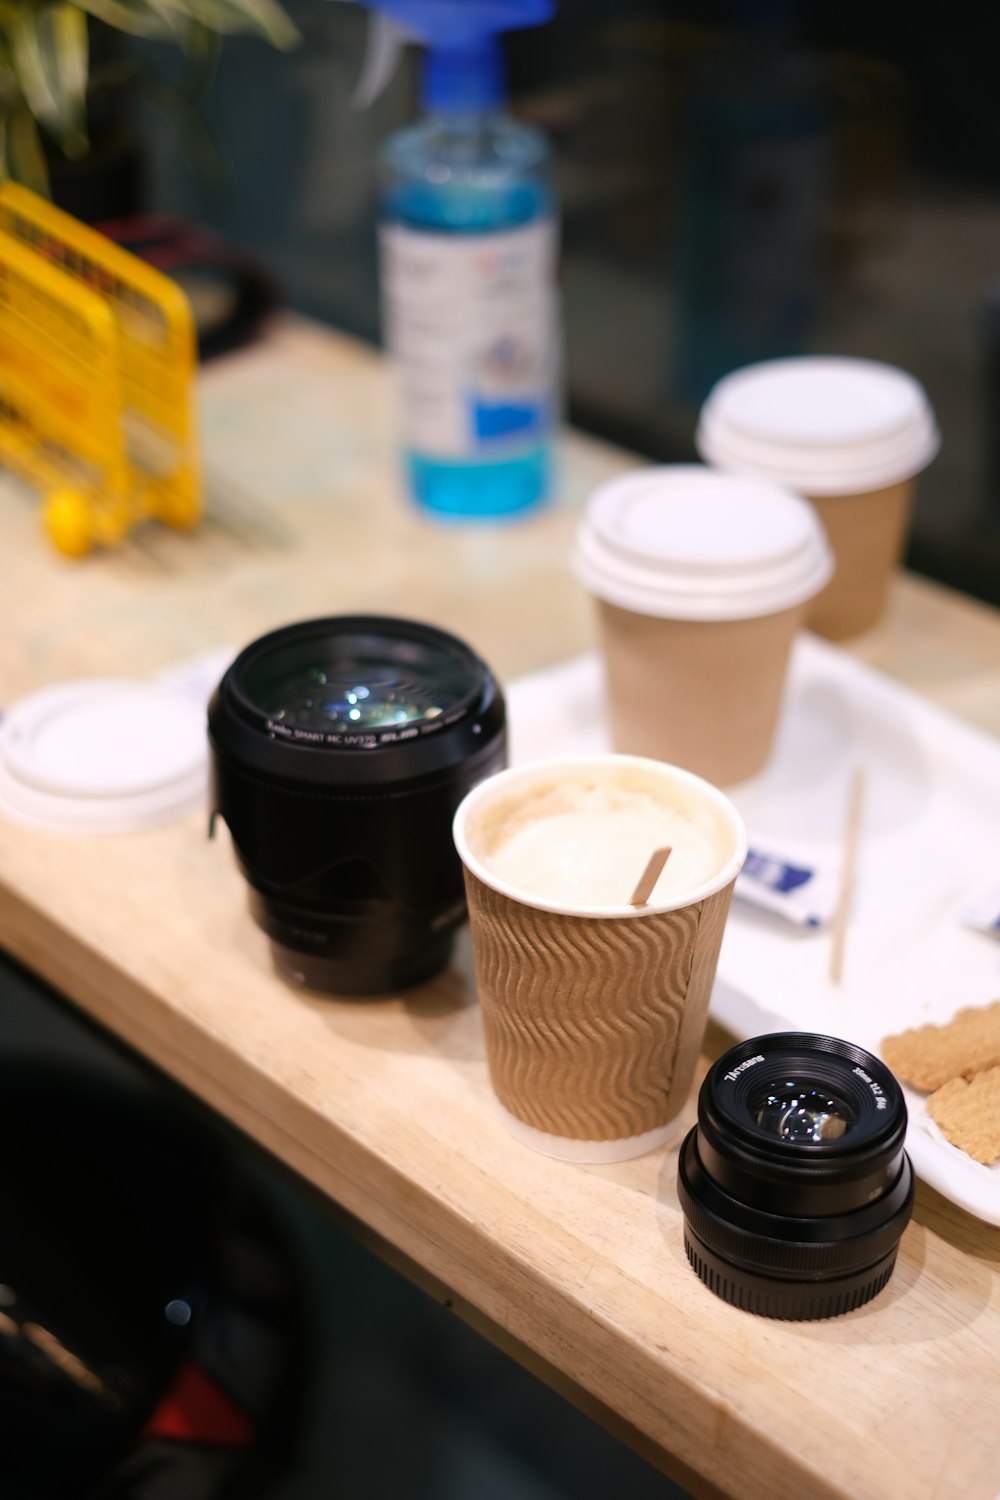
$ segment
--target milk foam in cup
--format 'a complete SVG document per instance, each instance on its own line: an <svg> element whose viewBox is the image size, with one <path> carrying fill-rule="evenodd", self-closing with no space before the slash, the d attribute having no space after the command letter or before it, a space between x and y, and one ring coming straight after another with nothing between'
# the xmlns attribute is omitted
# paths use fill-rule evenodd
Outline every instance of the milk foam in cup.
<svg viewBox="0 0 1000 1500"><path fill-rule="evenodd" d="M698 817L696 811L664 800L661 792L635 784L558 777L495 809L496 821L491 837L484 834L482 856L493 874L523 896L585 909L625 904L653 849L669 846L673 852L653 889L652 900L664 903L708 881L719 866L718 832L711 821Z"/></svg>
<svg viewBox="0 0 1000 1500"><path fill-rule="evenodd" d="M853 636L875 624L885 610L890 579L902 556L916 477L936 455L941 439L924 388L908 373L876 361L836 357L800 357L759 363L734 372L715 385L702 410L695 442L703 459L729 471L782 483L811 499L818 509L836 558L836 572L830 584L812 602L807 617L809 627L834 640Z"/></svg>
<svg viewBox="0 0 1000 1500"><path fill-rule="evenodd" d="M505 1123L520 1140L550 1155L576 1161L614 1161L646 1152L670 1138L690 1091L732 889L746 853L746 835L739 815L724 793L682 769L642 758L610 754L519 767L487 779L464 799L454 819L455 841L465 869L472 939L491 1079ZM630 899L653 850L666 844L672 852L645 905L632 907Z"/></svg>
<svg viewBox="0 0 1000 1500"><path fill-rule="evenodd" d="M792 643L809 601L829 582L833 559L814 508L777 484L720 473L697 464L637 470L601 488L592 498L578 529L572 563L575 574L597 601L612 742L618 751L662 759L685 767L722 786L733 785L756 775L767 761L776 728Z"/></svg>

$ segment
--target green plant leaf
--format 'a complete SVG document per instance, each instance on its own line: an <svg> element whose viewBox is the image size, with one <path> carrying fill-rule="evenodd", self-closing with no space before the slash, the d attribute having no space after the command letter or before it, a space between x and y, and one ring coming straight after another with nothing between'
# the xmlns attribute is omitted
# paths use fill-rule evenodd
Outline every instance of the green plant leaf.
<svg viewBox="0 0 1000 1500"><path fill-rule="evenodd" d="M13 63L27 103L34 116L58 141L67 155L80 155L87 147L85 107L88 66L87 24L85 14L70 2L21 8L9 31Z"/></svg>
<svg viewBox="0 0 1000 1500"><path fill-rule="evenodd" d="M26 100L36 119L48 121L55 116L57 108L44 60L37 22L39 11L26 6L19 9L12 18L9 31L14 66Z"/></svg>
<svg viewBox="0 0 1000 1500"><path fill-rule="evenodd" d="M301 39L299 31L277 0L190 0L189 13L208 28L224 34L246 32L258 34L276 46L286 50L296 45Z"/></svg>
<svg viewBox="0 0 1000 1500"><path fill-rule="evenodd" d="M186 90L177 87L159 75L147 72L140 81L140 92L150 103L159 108L175 129L195 167L212 188L221 189L227 179L226 163L218 141L198 108L194 98Z"/></svg>
<svg viewBox="0 0 1000 1500"><path fill-rule="evenodd" d="M7 157L10 174L27 187L43 196L50 196L48 172L36 122L29 107L26 105L13 113L8 119L7 140Z"/></svg>
<svg viewBox="0 0 1000 1500"><path fill-rule="evenodd" d="M221 50L222 41L219 35L202 25L192 22L186 49L188 60L188 71L183 87L192 99L199 99L205 93L215 74Z"/></svg>
<svg viewBox="0 0 1000 1500"><path fill-rule="evenodd" d="M259 34L276 46L287 49L299 41L300 33L277 0L77 0L84 10L117 29L147 37L170 37L184 45L188 43L194 30L200 27L210 31L225 34L248 32ZM1 0L0 16L7 1Z"/></svg>
<svg viewBox="0 0 1000 1500"><path fill-rule="evenodd" d="M278 0L0 0L0 179L6 169L20 180L42 192L48 192L48 174L37 126L51 135L68 157L78 156L87 150L86 104L91 82L96 90L112 84L112 77L89 79L88 15L118 31L146 37L172 40L190 58L189 99L197 96L211 78L220 34L253 33L282 48L291 48L301 36ZM190 122L178 124L178 105L160 98L191 143L199 134ZM203 135L196 143L203 161L212 159L213 148Z"/></svg>
<svg viewBox="0 0 1000 1500"><path fill-rule="evenodd" d="M173 7L165 6L159 11L144 0L78 0L81 9L113 28L134 35L151 38L169 37L174 33L176 12Z"/></svg>
<svg viewBox="0 0 1000 1500"><path fill-rule="evenodd" d="M64 124L63 146L71 154L87 149L86 101L88 81L89 53L86 15L74 3L58 3L48 10L48 25L44 33L50 43L51 70Z"/></svg>
<svg viewBox="0 0 1000 1500"><path fill-rule="evenodd" d="M4 97L5 104L21 96L21 90L17 78L7 38L4 32L4 24L0 19L0 92Z"/></svg>

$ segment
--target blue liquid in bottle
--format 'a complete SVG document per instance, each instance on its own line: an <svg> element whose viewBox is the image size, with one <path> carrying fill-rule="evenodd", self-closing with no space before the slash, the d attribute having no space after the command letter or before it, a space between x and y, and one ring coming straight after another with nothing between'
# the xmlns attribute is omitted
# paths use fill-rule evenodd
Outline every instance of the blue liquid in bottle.
<svg viewBox="0 0 1000 1500"><path fill-rule="evenodd" d="M481 76L469 97L478 106L485 94L491 107L457 108L454 91L435 89L433 71L425 93L433 111L417 124L390 137L382 151L382 262L386 332L400 380L404 424L410 436L404 459L409 488L419 504L442 519L498 518L522 512L542 503L551 489L557 359L554 290L555 199L549 178L549 147L544 137L495 109L499 89L483 90ZM446 98L447 108L434 111L435 96Z"/></svg>

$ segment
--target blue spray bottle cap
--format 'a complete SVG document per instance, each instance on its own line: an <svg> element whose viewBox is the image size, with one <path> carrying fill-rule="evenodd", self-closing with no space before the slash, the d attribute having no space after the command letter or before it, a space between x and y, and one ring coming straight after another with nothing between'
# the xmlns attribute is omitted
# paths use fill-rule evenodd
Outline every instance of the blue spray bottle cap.
<svg viewBox="0 0 1000 1500"><path fill-rule="evenodd" d="M408 40L423 44L427 50L422 78L422 103L426 109L440 113L476 112L497 107L506 97L504 67L498 36L501 32L537 25L548 21L555 12L555 0L358 0L376 15L365 71L358 92L360 102L371 103L391 75L398 53Z"/></svg>

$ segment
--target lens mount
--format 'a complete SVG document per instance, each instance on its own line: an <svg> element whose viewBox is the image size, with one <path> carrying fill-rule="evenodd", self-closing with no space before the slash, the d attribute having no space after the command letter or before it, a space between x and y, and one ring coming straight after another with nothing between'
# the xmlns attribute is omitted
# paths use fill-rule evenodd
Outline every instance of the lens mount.
<svg viewBox="0 0 1000 1500"><path fill-rule="evenodd" d="M278 972L293 982L343 994L384 993L419 982L445 965L454 931L465 917L463 874L451 837L451 820L462 797L480 779L505 765L505 706L490 670L463 641L432 626L388 616L331 617L285 627L253 642L232 662L209 707L214 809L230 829L238 862L252 890L251 913L269 935Z"/></svg>
<svg viewBox="0 0 1000 1500"><path fill-rule="evenodd" d="M904 1151L907 1112L900 1088L883 1063L853 1043L797 1032L758 1037L733 1048L709 1070L699 1096L698 1123L682 1145L677 1186L685 1216L685 1241L690 1261L703 1280L727 1300L769 1316L791 1318L826 1317L860 1304L876 1294L892 1274L899 1239L912 1210L913 1173Z"/></svg>

